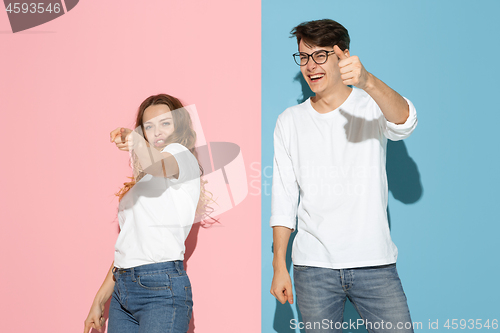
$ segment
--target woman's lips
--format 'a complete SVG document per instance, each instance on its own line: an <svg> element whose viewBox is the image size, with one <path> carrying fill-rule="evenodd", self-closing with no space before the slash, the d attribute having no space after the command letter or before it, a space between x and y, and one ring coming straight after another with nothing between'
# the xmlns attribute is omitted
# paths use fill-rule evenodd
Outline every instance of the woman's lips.
<svg viewBox="0 0 500 333"><path fill-rule="evenodd" d="M155 142L155 146L160 146L164 144L166 142L162 139L157 140Z"/></svg>

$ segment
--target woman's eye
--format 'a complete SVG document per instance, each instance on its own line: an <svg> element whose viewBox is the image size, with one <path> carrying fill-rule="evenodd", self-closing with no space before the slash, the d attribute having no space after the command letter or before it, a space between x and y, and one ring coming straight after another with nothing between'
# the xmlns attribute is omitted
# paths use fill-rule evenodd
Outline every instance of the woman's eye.
<svg viewBox="0 0 500 333"><path fill-rule="evenodd" d="M146 126L145 129L148 130L152 127L150 126Z"/></svg>
<svg viewBox="0 0 500 333"><path fill-rule="evenodd" d="M164 122L163 125L166 126L170 125L170 122Z"/></svg>

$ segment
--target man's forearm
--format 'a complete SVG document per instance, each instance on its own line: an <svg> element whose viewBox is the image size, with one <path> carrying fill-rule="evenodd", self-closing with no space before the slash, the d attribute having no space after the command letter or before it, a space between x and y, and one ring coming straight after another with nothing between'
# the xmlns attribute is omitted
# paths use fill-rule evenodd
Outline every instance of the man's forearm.
<svg viewBox="0 0 500 333"><path fill-rule="evenodd" d="M364 89L375 101L388 121L397 124L403 124L407 119L409 115L409 106L405 99L399 94L388 86L382 81L374 76L373 74L369 73L369 78L366 86Z"/></svg>
<svg viewBox="0 0 500 333"><path fill-rule="evenodd" d="M273 261L273 267L275 271L277 270L286 269L286 256L287 248L289 240L292 230L286 227L280 226L273 226L273 250L274 254Z"/></svg>

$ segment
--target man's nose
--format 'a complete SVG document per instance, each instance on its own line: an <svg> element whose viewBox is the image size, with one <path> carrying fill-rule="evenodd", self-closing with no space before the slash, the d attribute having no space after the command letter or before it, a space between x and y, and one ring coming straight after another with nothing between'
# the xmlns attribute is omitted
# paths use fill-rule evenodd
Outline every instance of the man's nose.
<svg viewBox="0 0 500 333"><path fill-rule="evenodd" d="M306 69L310 71L312 71L316 68L317 64L314 61L312 57L310 57L308 63L306 65Z"/></svg>

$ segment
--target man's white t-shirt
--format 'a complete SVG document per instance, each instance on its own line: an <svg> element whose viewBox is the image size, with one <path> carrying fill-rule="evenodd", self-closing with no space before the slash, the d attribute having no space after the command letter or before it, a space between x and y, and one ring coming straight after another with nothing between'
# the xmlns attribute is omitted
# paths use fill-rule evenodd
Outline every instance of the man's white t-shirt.
<svg viewBox="0 0 500 333"><path fill-rule="evenodd" d="M129 268L147 264L184 259L185 247L184 243L189 233L195 217L195 213L200 194L200 172L196 157L185 147L178 143L172 143L161 150L172 154L179 165L179 179L158 177L147 174L134 185L121 199L118 210L118 216L120 227L120 232L115 247L115 257L114 266L121 268Z"/></svg>
<svg viewBox="0 0 500 333"><path fill-rule="evenodd" d="M409 116L404 124L395 124L387 121L375 101L363 90L354 87L352 92L340 107L325 114L320 114L313 108L309 99L301 104L286 109L278 118L274 134L274 150L271 226L283 226L294 230L298 221L298 231L292 248L292 260L295 265L313 266L337 269L383 265L396 262L398 250L391 239L387 216L388 189L386 171L386 153L387 139L400 140L408 137L417 125L416 109L408 99Z"/></svg>

